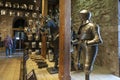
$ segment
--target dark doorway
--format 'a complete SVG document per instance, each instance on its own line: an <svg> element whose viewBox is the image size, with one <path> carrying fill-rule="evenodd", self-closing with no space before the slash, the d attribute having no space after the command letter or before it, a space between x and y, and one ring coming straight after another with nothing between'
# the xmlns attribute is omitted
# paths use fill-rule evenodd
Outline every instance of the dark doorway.
<svg viewBox="0 0 120 80"><path fill-rule="evenodd" d="M24 32L24 27L27 26L27 22L25 18L20 17L16 17L15 19L14 17L13 24L13 37L15 37L16 41L16 45L15 43L16 47L16 50L23 50L24 48L24 35L25 37Z"/></svg>
<svg viewBox="0 0 120 80"><path fill-rule="evenodd" d="M14 34L16 41L16 50L23 50L24 48L24 44L23 46L24 42L24 32L19 30L14 30Z"/></svg>
<svg viewBox="0 0 120 80"><path fill-rule="evenodd" d="M28 25L27 24L27 23L25 19L20 17L21 18L18 17L14 19L13 24L13 28L23 28Z"/></svg>

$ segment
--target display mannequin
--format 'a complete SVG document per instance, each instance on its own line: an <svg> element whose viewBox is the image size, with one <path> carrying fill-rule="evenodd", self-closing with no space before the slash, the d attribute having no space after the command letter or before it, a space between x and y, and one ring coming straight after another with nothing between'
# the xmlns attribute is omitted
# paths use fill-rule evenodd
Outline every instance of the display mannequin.
<svg viewBox="0 0 120 80"><path fill-rule="evenodd" d="M90 20L91 16L91 13L87 10L84 10L80 11L79 15L82 22L79 28L78 35L78 40L76 40L76 42L78 45L78 52L81 56L82 52L85 57L84 58L84 68L85 76L85 80L89 80L89 76L93 68L94 63L96 58L96 56L98 52L98 44L102 43L102 40L100 34L100 30L99 26L94 23L93 24Z"/></svg>
<svg viewBox="0 0 120 80"><path fill-rule="evenodd" d="M53 58L55 62L54 65L54 67L47 68L48 72L51 74L59 73L58 72L58 65L59 51L59 28L57 28L55 34L54 32L53 40L53 44L54 54L54 58Z"/></svg>

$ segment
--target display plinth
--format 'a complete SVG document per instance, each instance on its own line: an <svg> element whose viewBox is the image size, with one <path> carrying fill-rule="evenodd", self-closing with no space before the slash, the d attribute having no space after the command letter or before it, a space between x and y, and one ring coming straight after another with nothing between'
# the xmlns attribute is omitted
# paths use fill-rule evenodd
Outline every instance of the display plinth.
<svg viewBox="0 0 120 80"><path fill-rule="evenodd" d="M48 70L47 71L51 74L55 74L58 73L59 69L58 71L58 68L50 67L46 69Z"/></svg>

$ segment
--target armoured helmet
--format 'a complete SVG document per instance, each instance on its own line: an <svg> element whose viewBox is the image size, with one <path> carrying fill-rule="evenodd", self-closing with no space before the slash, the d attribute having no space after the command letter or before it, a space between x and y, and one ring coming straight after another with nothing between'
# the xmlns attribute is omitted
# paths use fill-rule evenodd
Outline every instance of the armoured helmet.
<svg viewBox="0 0 120 80"><path fill-rule="evenodd" d="M82 19L89 20L91 17L91 12L87 10L82 10L78 13L80 13L80 18Z"/></svg>

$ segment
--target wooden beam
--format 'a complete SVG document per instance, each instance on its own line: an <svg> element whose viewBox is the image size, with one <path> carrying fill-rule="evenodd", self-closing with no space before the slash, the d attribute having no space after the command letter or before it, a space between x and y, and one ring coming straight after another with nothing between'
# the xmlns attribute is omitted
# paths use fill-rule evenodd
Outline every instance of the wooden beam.
<svg viewBox="0 0 120 80"><path fill-rule="evenodd" d="M59 0L60 5L59 3L60 9L60 36L59 41L60 39L59 45L60 43L59 48L59 80L71 80L70 73L70 69L71 65L70 61L71 63L70 58L71 55L70 54L70 49L71 35L71 19L70 21L71 15L71 0Z"/></svg>
<svg viewBox="0 0 120 80"><path fill-rule="evenodd" d="M47 49L46 42L46 34L43 33L42 36L42 46L41 53L44 58L46 58L46 53ZM48 0L42 0L42 16L47 16L48 8Z"/></svg>
<svg viewBox="0 0 120 80"><path fill-rule="evenodd" d="M23 31L25 30L22 28L12 28L12 30Z"/></svg>
<svg viewBox="0 0 120 80"><path fill-rule="evenodd" d="M48 8L48 0L42 0L42 14L43 16L47 16Z"/></svg>

